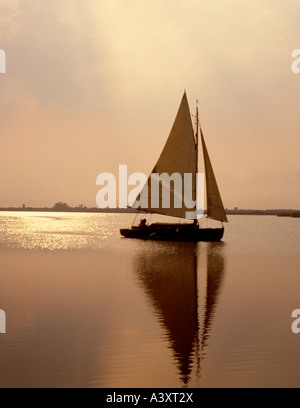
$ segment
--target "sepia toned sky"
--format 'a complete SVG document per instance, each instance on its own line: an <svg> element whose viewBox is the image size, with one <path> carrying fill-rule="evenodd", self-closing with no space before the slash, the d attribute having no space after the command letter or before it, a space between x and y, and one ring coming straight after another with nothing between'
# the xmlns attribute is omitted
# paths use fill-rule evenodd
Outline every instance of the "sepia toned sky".
<svg viewBox="0 0 300 408"><path fill-rule="evenodd" d="M59 200L74 205L96 206L96 176L103 172L117 172L119 164L128 164L129 171L149 173L158 159L170 131L183 93L186 88L192 111L198 98L202 125L226 208L300 208L300 167L299 163L300 141L299 109L300 105L300 76L292 72L292 51L300 46L300 2L295 0L137 0L0 0L0 49L5 50L7 58L7 75L0 75L0 206L51 206Z"/></svg>

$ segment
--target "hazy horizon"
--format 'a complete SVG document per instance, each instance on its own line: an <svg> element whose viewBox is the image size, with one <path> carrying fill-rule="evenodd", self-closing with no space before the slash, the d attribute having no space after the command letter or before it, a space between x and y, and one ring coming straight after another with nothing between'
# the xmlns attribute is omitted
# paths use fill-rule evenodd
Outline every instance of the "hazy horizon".
<svg viewBox="0 0 300 408"><path fill-rule="evenodd" d="M130 172L150 173L167 139L183 93L186 88L192 113L198 98L201 121L225 206L229 208L286 209L300 209L300 192L298 187L300 139L298 133L300 75L292 73L292 51L300 47L300 4L294 0L278 0L275 5L271 0L220 1L178 0L153 1L139 0L125 1L57 0L48 3L31 0L1 0L0 5L0 48L5 51L7 59L7 74L0 74L0 207L46 207L62 200L73 207L83 204L88 207L96 207L97 175L104 172L118 173L118 165L127 164Z"/></svg>

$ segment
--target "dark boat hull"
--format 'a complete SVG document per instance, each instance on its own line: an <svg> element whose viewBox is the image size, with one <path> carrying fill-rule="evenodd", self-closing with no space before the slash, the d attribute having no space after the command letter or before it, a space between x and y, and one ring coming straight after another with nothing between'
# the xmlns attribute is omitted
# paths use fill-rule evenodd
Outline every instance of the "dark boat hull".
<svg viewBox="0 0 300 408"><path fill-rule="evenodd" d="M120 231L122 236L126 238L147 240L164 241L196 242L220 242L224 235L224 228L216 229L207 229L195 227L194 225L166 224L151 224L153 225L142 227L134 227L130 229L121 229Z"/></svg>

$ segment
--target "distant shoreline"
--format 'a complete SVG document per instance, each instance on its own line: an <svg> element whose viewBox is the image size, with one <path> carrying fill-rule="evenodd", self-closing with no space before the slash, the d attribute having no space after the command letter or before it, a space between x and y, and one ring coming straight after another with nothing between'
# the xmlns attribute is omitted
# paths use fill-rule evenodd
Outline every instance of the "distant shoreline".
<svg viewBox="0 0 300 408"><path fill-rule="evenodd" d="M73 208L71 207L62 209L46 208L33 208L29 207L23 208L12 207L10 208L0 208L0 212L36 212L69 213L87 213L110 214L136 214L138 211L134 209L109 209L87 208ZM226 212L227 215L253 215L270 216L287 217L300 218L300 210L286 210L282 209L278 210L255 210L237 209L231 210L227 209Z"/></svg>
<svg viewBox="0 0 300 408"><path fill-rule="evenodd" d="M43 208L18 208L12 207L14 208L0 208L0 212L42 212L63 213L126 213L130 214L138 212L137 211L133 209L110 209L86 208L71 208L65 209Z"/></svg>

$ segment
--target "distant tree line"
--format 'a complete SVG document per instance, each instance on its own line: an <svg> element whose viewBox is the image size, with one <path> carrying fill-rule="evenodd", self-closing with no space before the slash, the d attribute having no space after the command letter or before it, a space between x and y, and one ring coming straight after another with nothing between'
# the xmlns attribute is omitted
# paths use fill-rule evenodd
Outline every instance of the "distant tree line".
<svg viewBox="0 0 300 408"><path fill-rule="evenodd" d="M70 207L67 203L62 202L58 202L53 206L53 210L56 211L68 211L74 208ZM81 204L77 207L76 206L75 209L77 208L83 210L87 209L87 207L82 204Z"/></svg>

